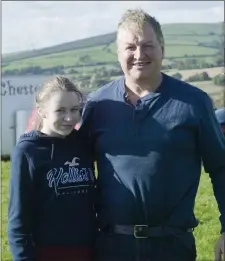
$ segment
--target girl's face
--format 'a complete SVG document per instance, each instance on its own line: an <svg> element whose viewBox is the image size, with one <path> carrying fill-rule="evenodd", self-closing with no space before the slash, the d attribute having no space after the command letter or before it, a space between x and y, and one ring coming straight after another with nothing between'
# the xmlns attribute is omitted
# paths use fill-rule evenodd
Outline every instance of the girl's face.
<svg viewBox="0 0 225 261"><path fill-rule="evenodd" d="M80 113L79 111L80 107L80 103L78 94L74 92L60 91L53 93L42 109L40 109L40 114L43 120L43 125L42 132L43 132L51 136L66 136L70 134L74 128L76 123L80 122Z"/></svg>

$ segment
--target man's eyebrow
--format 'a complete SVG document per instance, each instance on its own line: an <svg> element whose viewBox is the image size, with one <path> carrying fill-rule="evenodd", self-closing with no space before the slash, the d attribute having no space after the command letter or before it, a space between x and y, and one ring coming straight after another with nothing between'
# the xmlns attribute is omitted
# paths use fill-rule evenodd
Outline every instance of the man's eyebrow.
<svg viewBox="0 0 225 261"><path fill-rule="evenodd" d="M150 40L142 43L145 43L143 44L150 43L154 43L152 42L154 41Z"/></svg>
<svg viewBox="0 0 225 261"><path fill-rule="evenodd" d="M152 45L153 41L151 40L147 41L144 41L140 43L143 44L147 44L151 43ZM126 42L124 43L127 45L133 45L136 43Z"/></svg>

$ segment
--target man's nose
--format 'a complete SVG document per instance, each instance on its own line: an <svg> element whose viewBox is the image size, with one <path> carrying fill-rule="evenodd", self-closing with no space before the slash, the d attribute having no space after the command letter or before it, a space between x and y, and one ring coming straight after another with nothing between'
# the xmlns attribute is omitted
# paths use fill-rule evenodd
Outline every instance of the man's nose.
<svg viewBox="0 0 225 261"><path fill-rule="evenodd" d="M135 59L137 60L141 60L144 56L144 48L143 48L139 46L138 46L135 51L134 54Z"/></svg>

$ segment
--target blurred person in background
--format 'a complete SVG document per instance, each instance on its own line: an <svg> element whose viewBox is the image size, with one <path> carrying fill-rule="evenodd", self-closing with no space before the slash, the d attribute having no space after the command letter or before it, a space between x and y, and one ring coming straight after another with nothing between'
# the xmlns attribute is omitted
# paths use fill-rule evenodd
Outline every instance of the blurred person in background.
<svg viewBox="0 0 225 261"><path fill-rule="evenodd" d="M225 137L225 109L224 107L222 108L215 109L217 110L215 111L217 119L222 129L222 131Z"/></svg>

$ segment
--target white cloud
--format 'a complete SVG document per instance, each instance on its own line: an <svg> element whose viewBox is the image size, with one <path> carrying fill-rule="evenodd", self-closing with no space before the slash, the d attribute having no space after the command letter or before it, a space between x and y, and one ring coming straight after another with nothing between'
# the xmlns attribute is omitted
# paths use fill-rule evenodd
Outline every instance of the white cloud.
<svg viewBox="0 0 225 261"><path fill-rule="evenodd" d="M214 22L223 21L224 17L224 5L223 1L188 1L184 2L176 1L118 1L107 1L103 2L97 1L92 1L48 2L35 1L31 2L6 1L2 3L2 47L3 53L12 52L55 45L66 42L101 34L109 33L115 31L118 21L125 10L129 8L141 7L155 17L162 23L189 22Z"/></svg>

